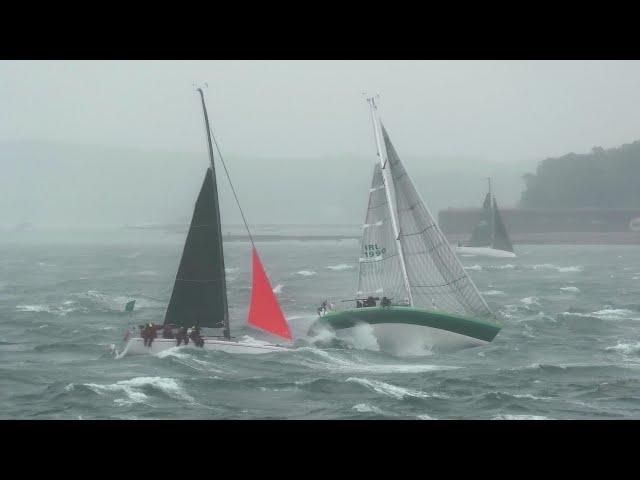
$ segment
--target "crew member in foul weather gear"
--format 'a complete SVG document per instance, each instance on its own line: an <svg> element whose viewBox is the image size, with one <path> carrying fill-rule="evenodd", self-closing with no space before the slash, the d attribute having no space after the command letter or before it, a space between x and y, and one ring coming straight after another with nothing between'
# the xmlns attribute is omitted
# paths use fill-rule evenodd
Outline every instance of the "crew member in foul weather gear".
<svg viewBox="0 0 640 480"><path fill-rule="evenodd" d="M163 338L166 339L173 339L174 337L174 335L172 325L165 325L163 328Z"/></svg>
<svg viewBox="0 0 640 480"><path fill-rule="evenodd" d="M156 325L155 327L153 323L149 323L148 328L149 326L148 342L148 346L151 347L152 343L155 338L157 338L157 330Z"/></svg>
<svg viewBox="0 0 640 480"><path fill-rule="evenodd" d="M177 346L180 346L183 341L186 346L188 344L189 340L187 335L186 328L183 326L184 327L180 327L175 337L177 341Z"/></svg>
<svg viewBox="0 0 640 480"><path fill-rule="evenodd" d="M327 303L329 303L325 300L326 301L323 301L321 305L317 310L317 312L319 316L323 316L326 314L327 310Z"/></svg>
<svg viewBox="0 0 640 480"><path fill-rule="evenodd" d="M204 345L204 340L201 335L199 326L193 326L191 330L190 337L193 341L195 345L199 347L203 347Z"/></svg>
<svg viewBox="0 0 640 480"><path fill-rule="evenodd" d="M356 304L356 308L362 308L363 306L363 305L362 301L358 300L357 300Z"/></svg>
<svg viewBox="0 0 640 480"><path fill-rule="evenodd" d="M386 297L383 297L381 301L381 305L383 308L386 307L390 307L391 305L391 300L385 296Z"/></svg>

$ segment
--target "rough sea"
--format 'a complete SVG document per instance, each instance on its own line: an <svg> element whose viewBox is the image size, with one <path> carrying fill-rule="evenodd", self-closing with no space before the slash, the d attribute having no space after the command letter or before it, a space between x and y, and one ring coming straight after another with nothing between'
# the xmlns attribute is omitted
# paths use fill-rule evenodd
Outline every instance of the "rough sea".
<svg viewBox="0 0 640 480"><path fill-rule="evenodd" d="M0 419L402 419L425 420L454 419L639 419L640 409L640 246L552 246L516 245L517 259L497 259L461 256L461 260L491 307L506 320L504 328L490 345L447 354L396 357L376 350L370 341L352 345L317 346L304 335L324 297L349 299L356 287L358 240L257 242L257 246L296 340L292 351L254 356L176 348L155 356L114 358L113 349L121 349L126 329L147 322L162 322L186 235L153 230L101 229L81 231L32 230L3 232L0 242ZM270 338L245 326L250 289L250 247L248 242L227 242L225 251L233 335L265 340ZM126 301L136 299L134 313L123 312Z"/></svg>

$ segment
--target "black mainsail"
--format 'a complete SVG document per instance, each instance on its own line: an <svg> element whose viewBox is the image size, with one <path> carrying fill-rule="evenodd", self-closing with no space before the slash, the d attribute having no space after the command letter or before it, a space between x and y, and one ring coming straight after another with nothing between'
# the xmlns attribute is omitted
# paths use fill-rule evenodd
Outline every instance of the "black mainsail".
<svg viewBox="0 0 640 480"><path fill-rule="evenodd" d="M514 252L513 246L499 212L495 198L493 200L493 213L494 225L493 246L492 248L505 251Z"/></svg>
<svg viewBox="0 0 640 480"><path fill-rule="evenodd" d="M202 89L198 89L201 97L208 143L208 148L211 166L207 170L194 211L164 323L188 327L195 326L224 329L224 338L230 338L229 319L220 211L209 122Z"/></svg>
<svg viewBox="0 0 640 480"><path fill-rule="evenodd" d="M492 194L489 182L489 191L486 195L483 204L479 222L475 226L472 232L470 240L468 244L469 247L488 247L493 249L514 252L513 246L499 212L495 198Z"/></svg>
<svg viewBox="0 0 640 480"><path fill-rule="evenodd" d="M480 221L475 226L472 232L471 238L469 242L469 246L474 247L483 247L490 246L492 242L492 229L491 206L491 194L487 192L482 208Z"/></svg>

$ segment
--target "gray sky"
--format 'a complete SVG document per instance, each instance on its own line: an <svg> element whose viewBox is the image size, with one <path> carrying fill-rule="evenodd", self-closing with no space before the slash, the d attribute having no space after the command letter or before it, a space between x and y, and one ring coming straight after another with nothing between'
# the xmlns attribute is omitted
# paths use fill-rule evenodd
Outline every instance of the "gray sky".
<svg viewBox="0 0 640 480"><path fill-rule="evenodd" d="M0 187L5 187L0 213L10 223L19 220L56 223L81 222L82 208L102 208L99 223L170 221L193 204L206 162L201 111L191 83L208 82L207 99L212 124L253 223L282 221L314 223L308 212L318 212L315 220L330 223L361 223L375 148L363 90L381 93L380 112L399 153L433 212L445 207L479 204L485 187L479 178L486 173L496 176L496 188L502 204L516 204L523 186L520 176L535 167L536 161L570 152L588 152L593 146L612 147L640 139L640 62L633 61L112 61L1 61L0 66ZM61 159L77 144L104 146L98 155L85 155L74 163ZM170 190L175 197L174 209L168 207L154 213L151 207ZM30 154L34 141L49 141L65 147L46 147L50 153ZM38 176L59 174L54 189ZM89 197L78 206L76 191ZM90 188L82 182L83 175L92 176ZM464 173L468 186L455 180ZM297 195L299 205L291 205L291 195ZM181 187L171 189L178 174ZM121 179L120 192L113 190Z"/></svg>

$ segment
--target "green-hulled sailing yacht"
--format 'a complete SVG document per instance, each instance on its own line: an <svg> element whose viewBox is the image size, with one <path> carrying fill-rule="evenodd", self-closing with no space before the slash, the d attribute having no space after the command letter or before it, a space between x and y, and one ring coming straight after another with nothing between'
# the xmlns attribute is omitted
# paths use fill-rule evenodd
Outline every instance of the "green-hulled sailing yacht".
<svg viewBox="0 0 640 480"><path fill-rule="evenodd" d="M358 285L353 307L343 310L332 308L319 310L320 316L311 326L309 334L313 336L326 329L332 331L339 337L362 336L373 337L380 349L400 353L419 353L425 350L447 350L484 345L492 341L500 331L501 326L459 261L449 243L426 206L402 163L378 114L375 97L367 98L369 103L376 142L378 160L374 167L359 262Z"/></svg>

